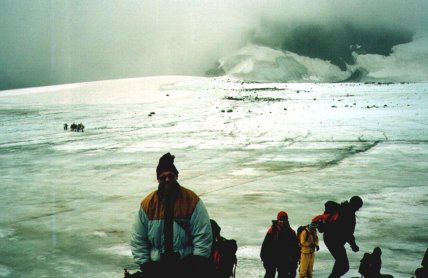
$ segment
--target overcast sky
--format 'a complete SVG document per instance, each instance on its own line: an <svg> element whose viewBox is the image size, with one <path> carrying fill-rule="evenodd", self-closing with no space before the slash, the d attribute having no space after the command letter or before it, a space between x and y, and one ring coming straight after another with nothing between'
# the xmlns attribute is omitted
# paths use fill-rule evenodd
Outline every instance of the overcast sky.
<svg viewBox="0 0 428 278"><path fill-rule="evenodd" d="M203 75L222 57L245 45L265 32L271 32L271 38L282 38L284 33L272 34L273 30L282 30L277 26L297 26L304 24L336 25L345 21L368 29L386 25L391 30L407 30L413 34L425 33L428 25L428 0L407 1L397 0L356 1L340 0L311 1L263 0L163 0L159 1L149 0L85 0L0 0L0 90L54 84L153 75Z"/></svg>

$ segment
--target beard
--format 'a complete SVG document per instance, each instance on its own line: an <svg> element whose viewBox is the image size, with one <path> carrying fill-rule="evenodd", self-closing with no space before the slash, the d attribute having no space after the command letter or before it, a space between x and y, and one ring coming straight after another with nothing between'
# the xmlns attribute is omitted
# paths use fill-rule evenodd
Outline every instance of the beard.
<svg viewBox="0 0 428 278"><path fill-rule="evenodd" d="M162 195L175 195L175 194L178 190L180 186L178 182L177 181L173 181L171 182L159 182L158 188L158 192Z"/></svg>

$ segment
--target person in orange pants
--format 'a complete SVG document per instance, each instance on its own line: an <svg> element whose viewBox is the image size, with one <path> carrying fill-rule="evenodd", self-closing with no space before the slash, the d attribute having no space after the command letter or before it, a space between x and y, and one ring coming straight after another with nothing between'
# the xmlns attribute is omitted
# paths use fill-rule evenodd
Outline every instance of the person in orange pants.
<svg viewBox="0 0 428 278"><path fill-rule="evenodd" d="M304 229L300 234L299 241L301 250L300 259L300 263L299 278L312 278L313 268L314 264L315 252L319 250L319 240L317 234L316 227L317 229L317 223L311 223L304 228Z"/></svg>

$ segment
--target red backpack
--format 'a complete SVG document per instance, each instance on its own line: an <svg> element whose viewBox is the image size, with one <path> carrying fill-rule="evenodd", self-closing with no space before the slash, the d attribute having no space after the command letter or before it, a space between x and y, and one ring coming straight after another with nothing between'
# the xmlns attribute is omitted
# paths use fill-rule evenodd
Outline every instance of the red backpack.
<svg viewBox="0 0 428 278"><path fill-rule="evenodd" d="M235 277L235 273L236 269L237 261L236 253L237 249L237 245L236 240L231 239L229 240L224 239L213 244L213 249L211 255L211 259L214 265L215 270L216 274L216 277Z"/></svg>
<svg viewBox="0 0 428 278"><path fill-rule="evenodd" d="M327 201L325 204L325 210L323 214L315 216L312 220L312 222L317 223L319 232L322 233L326 230L325 229L337 223L340 218L340 214L341 206L340 204L332 201Z"/></svg>

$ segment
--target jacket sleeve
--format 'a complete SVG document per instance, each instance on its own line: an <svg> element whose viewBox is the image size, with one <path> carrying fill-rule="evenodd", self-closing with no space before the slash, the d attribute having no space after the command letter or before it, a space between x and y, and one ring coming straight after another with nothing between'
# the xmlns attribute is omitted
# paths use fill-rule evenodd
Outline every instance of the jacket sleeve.
<svg viewBox="0 0 428 278"><path fill-rule="evenodd" d="M295 259L296 259L296 264L299 258L300 253L299 240L297 237L296 232L294 230L290 230L292 231L291 235L292 241L292 246L294 246L293 251L292 249L293 254L292 254Z"/></svg>
<svg viewBox="0 0 428 278"><path fill-rule="evenodd" d="M209 216L205 206L201 200L199 200L192 214L190 221L190 226L192 238L193 250L193 255L209 258L211 253L212 241L213 243L211 225Z"/></svg>
<svg viewBox="0 0 428 278"><path fill-rule="evenodd" d="M148 218L146 214L141 207L135 219L134 224L132 228L131 241L131 249L134 259L137 264L141 265L146 262L150 261L150 244L148 238Z"/></svg>
<svg viewBox="0 0 428 278"><path fill-rule="evenodd" d="M349 213L349 215L347 219L348 220L345 226L345 240L351 245L349 246L354 246L356 245L354 233L356 224L356 218L355 214L353 214Z"/></svg>
<svg viewBox="0 0 428 278"><path fill-rule="evenodd" d="M269 248L271 240L270 232L270 228L266 234L261 247L260 257L262 261L264 261L268 260L268 257L270 252L270 248Z"/></svg>

